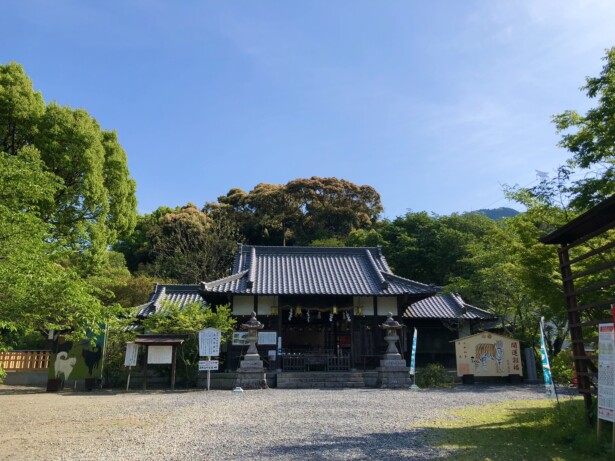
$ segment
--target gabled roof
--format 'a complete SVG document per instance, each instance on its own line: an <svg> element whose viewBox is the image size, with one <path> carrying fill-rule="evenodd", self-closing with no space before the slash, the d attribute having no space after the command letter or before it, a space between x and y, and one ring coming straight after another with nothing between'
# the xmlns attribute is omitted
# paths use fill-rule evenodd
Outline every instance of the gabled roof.
<svg viewBox="0 0 615 461"><path fill-rule="evenodd" d="M261 295L352 295L361 296L432 295L438 291L437 287L420 283L397 276L393 274L379 248L361 248L339 247L332 248L312 247L283 247L240 245L234 261L232 275L225 278L200 284L204 293L252 294Z"/></svg>
<svg viewBox="0 0 615 461"><path fill-rule="evenodd" d="M200 294L200 290L199 285L188 285L160 284L156 283L154 286L154 291L150 297L150 300L146 303L137 307L137 317L147 317L155 312L162 310L165 302L175 302L179 303L180 308L187 304L198 302L204 303L203 299Z"/></svg>
<svg viewBox="0 0 615 461"><path fill-rule="evenodd" d="M412 304L407 308L403 315L404 318L425 318L452 319L481 320L493 320L497 318L494 314L466 303L458 294L452 293L432 296Z"/></svg>

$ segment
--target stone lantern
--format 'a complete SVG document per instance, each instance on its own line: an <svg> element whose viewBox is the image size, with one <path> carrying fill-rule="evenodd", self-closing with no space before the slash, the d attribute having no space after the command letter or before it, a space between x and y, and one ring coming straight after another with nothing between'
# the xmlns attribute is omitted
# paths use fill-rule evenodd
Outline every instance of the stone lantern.
<svg viewBox="0 0 615 461"><path fill-rule="evenodd" d="M378 327L386 331L384 339L388 342L388 347L384 355L383 360L402 360L401 354L399 352L395 344L399 340L399 336L396 332L405 326L393 319L393 315L389 311L386 321ZM405 362L401 365L404 366Z"/></svg>
<svg viewBox="0 0 615 461"><path fill-rule="evenodd" d="M395 344L399 339L398 331L406 326L393 319L392 313L388 313L387 320L378 327L385 330L385 340L389 344L378 369L378 383L381 388L398 388L407 387L410 380L409 369L397 348Z"/></svg>
<svg viewBox="0 0 615 461"><path fill-rule="evenodd" d="M260 389L267 388L266 376L262 361L256 347L258 339L258 330L262 330L264 326L256 317L256 313L252 311L251 318L239 327L243 330L247 330L248 350L240 364L240 368L237 371L237 378L235 383L235 387L240 387L243 389Z"/></svg>

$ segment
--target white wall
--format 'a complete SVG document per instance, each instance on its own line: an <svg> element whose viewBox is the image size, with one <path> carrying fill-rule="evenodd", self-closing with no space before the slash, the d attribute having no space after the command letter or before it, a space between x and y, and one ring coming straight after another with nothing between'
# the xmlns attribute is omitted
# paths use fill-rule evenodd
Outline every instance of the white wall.
<svg viewBox="0 0 615 461"><path fill-rule="evenodd" d="M397 297L378 297L378 316L386 316L390 312L395 316L397 316Z"/></svg>
<svg viewBox="0 0 615 461"><path fill-rule="evenodd" d="M254 308L254 296L233 296L232 309L232 315L249 315L253 312Z"/></svg>
<svg viewBox="0 0 615 461"><path fill-rule="evenodd" d="M353 296L353 306L356 307L360 306L363 307L363 316L369 316L374 315L374 305L372 296Z"/></svg>
<svg viewBox="0 0 615 461"><path fill-rule="evenodd" d="M258 296L258 315L271 315L271 306L278 306L278 301L277 296Z"/></svg>

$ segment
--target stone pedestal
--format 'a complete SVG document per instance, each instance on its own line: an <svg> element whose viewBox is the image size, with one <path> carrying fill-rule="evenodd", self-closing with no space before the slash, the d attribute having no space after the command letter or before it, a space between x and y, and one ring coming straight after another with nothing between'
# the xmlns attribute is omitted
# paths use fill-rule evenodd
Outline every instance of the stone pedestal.
<svg viewBox="0 0 615 461"><path fill-rule="evenodd" d="M248 389L267 389L266 374L263 364L263 362L256 353L256 357L247 354L242 361L240 367L237 371L237 378L235 383L235 387L240 387L245 390Z"/></svg>
<svg viewBox="0 0 615 461"><path fill-rule="evenodd" d="M377 386L381 388L407 388L411 383L409 368L398 353L398 359L384 359L380 361L380 367L377 368L378 374Z"/></svg>

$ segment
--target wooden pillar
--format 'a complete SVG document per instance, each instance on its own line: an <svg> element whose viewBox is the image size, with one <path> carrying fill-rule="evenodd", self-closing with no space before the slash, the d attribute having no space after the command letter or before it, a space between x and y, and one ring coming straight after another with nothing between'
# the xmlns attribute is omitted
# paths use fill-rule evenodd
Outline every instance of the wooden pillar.
<svg viewBox="0 0 615 461"><path fill-rule="evenodd" d="M148 358L148 346L144 344L144 349L143 370L143 390L146 390L147 384L147 378Z"/></svg>
<svg viewBox="0 0 615 461"><path fill-rule="evenodd" d="M563 244L558 250L558 254L560 263L560 268L562 276L564 293L566 298L566 303L569 325L571 325L570 330L574 359L575 367L577 374L577 388L583 395L586 409L588 410L588 415L592 405L592 400L590 382L588 374L588 369L586 361L580 358L586 356L584 347L582 330L579 324L581 323L580 314L577 308L577 299L574 293L575 290L572 278L572 271L569 254L569 247Z"/></svg>
<svg viewBox="0 0 615 461"><path fill-rule="evenodd" d="M354 359L355 354L354 347L354 327L355 323L354 306L351 308L350 325L350 355L349 353L350 368L353 369L355 368Z"/></svg>
<svg viewBox="0 0 615 461"><path fill-rule="evenodd" d="M171 390L175 390L176 370L176 358L177 346L173 344L172 349L172 364L171 385Z"/></svg>

